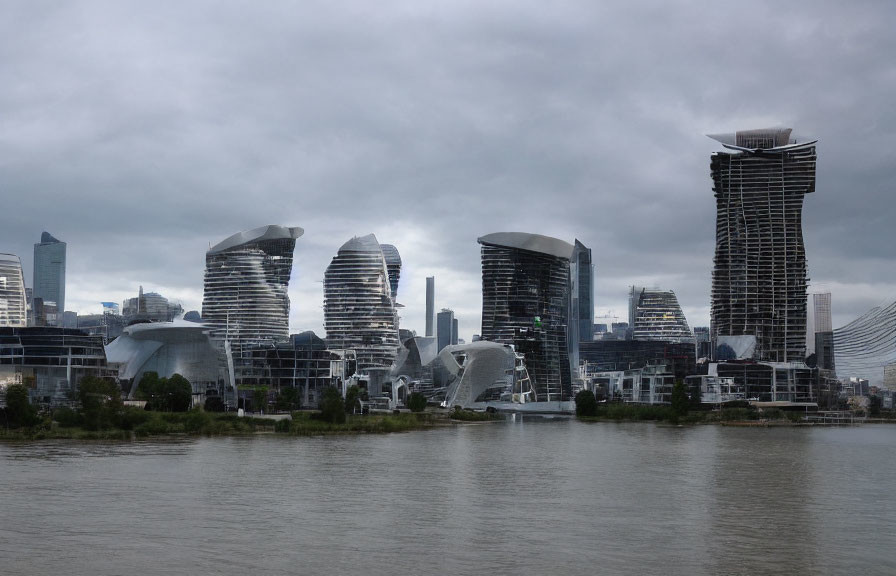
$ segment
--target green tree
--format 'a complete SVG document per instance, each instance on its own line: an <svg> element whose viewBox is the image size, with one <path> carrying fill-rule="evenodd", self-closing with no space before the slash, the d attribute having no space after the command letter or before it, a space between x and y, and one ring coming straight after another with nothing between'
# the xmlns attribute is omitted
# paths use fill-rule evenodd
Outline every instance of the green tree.
<svg viewBox="0 0 896 576"><path fill-rule="evenodd" d="M12 384L6 388L6 418L8 427L13 428L35 426L39 420L36 409L30 402L28 389L23 384Z"/></svg>
<svg viewBox="0 0 896 576"><path fill-rule="evenodd" d="M597 415L597 403L594 394L589 390L582 390L577 393L575 397L576 411L576 415L582 417L592 417Z"/></svg>
<svg viewBox="0 0 896 576"><path fill-rule="evenodd" d="M671 406L673 414L678 417L687 415L689 407L689 401L687 391L684 382L680 380L678 380L673 387L671 395Z"/></svg>
<svg viewBox="0 0 896 576"><path fill-rule="evenodd" d="M344 403L344 408L346 413L349 414L353 413L356 407L357 402L361 398L363 389L356 385L352 385L347 388Z"/></svg>
<svg viewBox="0 0 896 576"><path fill-rule="evenodd" d="M882 405L882 398L877 395L872 395L869 399L869 416L876 418L880 417Z"/></svg>
<svg viewBox="0 0 896 576"><path fill-rule="evenodd" d="M192 402L192 386L186 378L176 372L169 378L162 380L165 400L165 410L173 412L186 412L190 409Z"/></svg>
<svg viewBox="0 0 896 576"><path fill-rule="evenodd" d="M223 400L220 396L208 396L205 401L204 409L208 412L225 412L225 404Z"/></svg>
<svg viewBox="0 0 896 576"><path fill-rule="evenodd" d="M294 387L282 387L279 391L276 398L276 409L283 411L290 411L299 409L300 407L299 389Z"/></svg>
<svg viewBox="0 0 896 576"><path fill-rule="evenodd" d="M109 428L113 426L122 410L119 385L110 379L105 379L92 376L86 376L78 383L78 397L84 419L84 427L93 430Z"/></svg>
<svg viewBox="0 0 896 576"><path fill-rule="evenodd" d="M413 412L422 412L425 410L427 403L427 399L422 393L414 391L408 396L407 403L408 408Z"/></svg>
<svg viewBox="0 0 896 576"><path fill-rule="evenodd" d="M258 387L253 390L252 397L252 407L254 412L264 412L267 407L268 395L268 389L265 387Z"/></svg>
<svg viewBox="0 0 896 576"><path fill-rule="evenodd" d="M162 409L163 400L162 395L163 393L161 380L156 372L145 372L141 377L137 387L136 396L139 400L146 400L148 409L157 411Z"/></svg>
<svg viewBox="0 0 896 576"><path fill-rule="evenodd" d="M334 387L328 387L322 391L319 407L321 414L321 418L325 421L333 423L344 423L346 419L344 400L340 391Z"/></svg>

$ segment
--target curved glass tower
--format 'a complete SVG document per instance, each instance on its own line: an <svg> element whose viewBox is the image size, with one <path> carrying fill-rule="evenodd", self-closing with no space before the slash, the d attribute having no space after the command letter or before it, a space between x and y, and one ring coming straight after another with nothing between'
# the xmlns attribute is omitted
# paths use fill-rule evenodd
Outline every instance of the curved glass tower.
<svg viewBox="0 0 896 576"><path fill-rule="evenodd" d="M833 330L833 343L834 365L837 376L842 379L854 377L867 379L870 385L883 386L886 367L896 363L896 301L884 307L876 307L857 319L840 328Z"/></svg>
<svg viewBox="0 0 896 576"><path fill-rule="evenodd" d="M712 279L711 330L713 343L721 336L756 336L755 360L783 362L801 362L805 361L807 308L807 265L802 233L802 211L804 196L815 191L816 152L814 142L796 143L789 128L774 128L711 136L730 150L714 153L711 158L711 169L717 206L716 247Z"/></svg>
<svg viewBox="0 0 896 576"><path fill-rule="evenodd" d="M397 301L397 295L402 263L400 255L396 247L390 244L380 244L385 259L393 301Z"/></svg>
<svg viewBox="0 0 896 576"><path fill-rule="evenodd" d="M234 354L238 354L245 344L289 339L289 301L287 290L292 268L293 254L296 241L304 232L302 228L270 225L235 234L212 247L206 254L205 284L201 319L211 328L211 337L220 348L225 340L229 340Z"/></svg>
<svg viewBox="0 0 896 576"><path fill-rule="evenodd" d="M354 237L342 246L327 268L324 278L324 321L327 345L333 349L354 350L357 357L357 369L359 373L380 369L390 369L399 348L398 320L395 310L386 258L380 245L373 233L362 237Z"/></svg>
<svg viewBox="0 0 896 576"><path fill-rule="evenodd" d="M27 322L25 289L22 268L19 257L11 254L0 254L0 327L25 327Z"/></svg>
<svg viewBox="0 0 896 576"><path fill-rule="evenodd" d="M482 266L482 339L503 344L512 344L517 352L524 354L526 366L536 394L536 401L570 400L572 395L569 344L569 328L571 303L570 286L570 261L575 247L563 241L541 235L521 233L496 233L480 237Z"/></svg>

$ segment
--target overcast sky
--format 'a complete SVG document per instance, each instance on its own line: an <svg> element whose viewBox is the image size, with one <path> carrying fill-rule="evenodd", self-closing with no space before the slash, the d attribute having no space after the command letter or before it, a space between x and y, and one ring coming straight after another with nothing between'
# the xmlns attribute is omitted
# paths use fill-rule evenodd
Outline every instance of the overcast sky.
<svg viewBox="0 0 896 576"><path fill-rule="evenodd" d="M2 2L0 8L0 251L20 255L30 287L34 244L45 229L68 244L67 310L100 312L100 302L134 296L140 285L200 310L206 249L235 232L268 224L302 227L290 287L292 332L311 328L323 336L322 281L325 268L340 246L352 236L375 233L380 242L395 244L402 256L402 326L423 332L425 276L436 276L436 306L455 309L462 339L479 332L481 298L478 236L497 231L527 231L583 242L594 251L597 315L627 316L627 285L636 284L675 290L691 326L708 325L715 218L708 159L720 146L704 134L781 125L818 140L817 192L805 198L804 231L812 291L831 291L835 328L896 295L894 207L896 106L896 3L831 3L623 2L273 2Z"/></svg>

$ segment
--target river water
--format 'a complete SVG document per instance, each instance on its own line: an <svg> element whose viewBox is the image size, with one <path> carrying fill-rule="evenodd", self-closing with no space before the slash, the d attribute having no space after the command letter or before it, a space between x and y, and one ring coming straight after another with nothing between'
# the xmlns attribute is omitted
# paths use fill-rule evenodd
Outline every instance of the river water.
<svg viewBox="0 0 896 576"><path fill-rule="evenodd" d="M896 574L896 426L872 425L856 428L745 429L710 426L676 428L645 423L585 423L527 417L504 422L390 435L311 438L264 436L108 443L52 442L0 444L0 574L220 574L241 576L263 574Z"/></svg>

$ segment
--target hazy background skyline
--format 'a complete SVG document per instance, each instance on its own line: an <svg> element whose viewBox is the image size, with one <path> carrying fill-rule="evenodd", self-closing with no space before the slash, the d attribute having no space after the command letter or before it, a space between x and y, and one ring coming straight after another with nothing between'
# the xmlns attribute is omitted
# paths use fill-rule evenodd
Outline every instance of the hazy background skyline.
<svg viewBox="0 0 896 576"><path fill-rule="evenodd" d="M817 192L805 197L804 228L811 292L831 291L835 328L896 296L893 257L894 110L896 41L890 30L896 8L886 3L670 3L509 2L252 3L199 1L187 3L96 2L0 4L0 184L4 206L0 220L0 251L19 255L31 287L33 246L44 229L68 244L66 309L99 313L101 303L135 296L139 285L201 311L205 250L233 233L269 224L301 226L290 289L290 332L312 329L323 337L322 274L339 247L353 236L370 233L398 248L404 261L399 294L403 327L424 331L425 276L436 276L436 308L454 308L465 340L480 329L481 288L478 237L496 231L524 231L581 241L594 251L596 313L627 317L628 286L635 284L675 290L691 327L709 324L709 299L715 236L715 204L709 172L710 154L722 148L704 134L781 125L818 140Z"/></svg>

